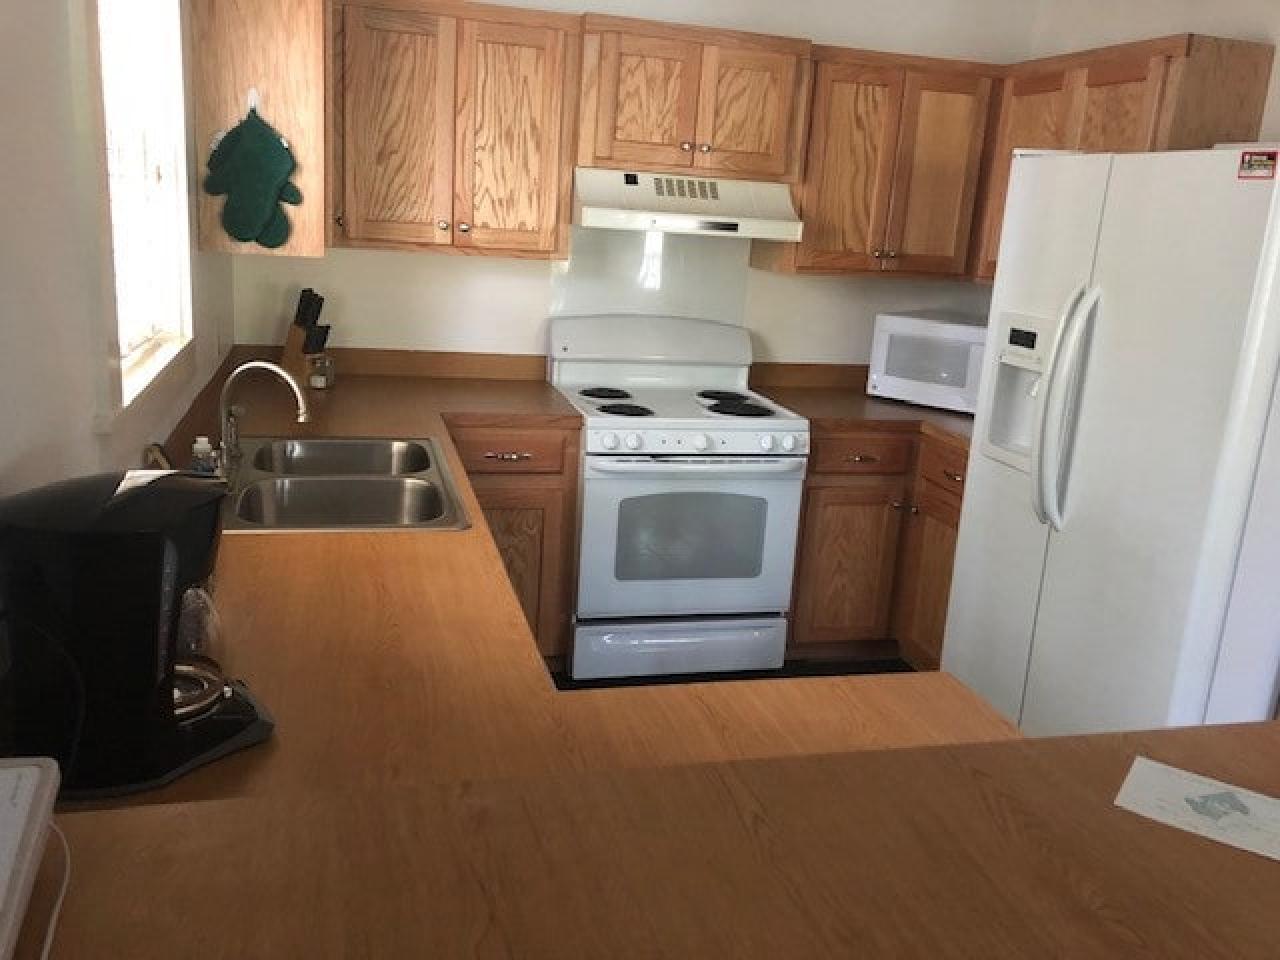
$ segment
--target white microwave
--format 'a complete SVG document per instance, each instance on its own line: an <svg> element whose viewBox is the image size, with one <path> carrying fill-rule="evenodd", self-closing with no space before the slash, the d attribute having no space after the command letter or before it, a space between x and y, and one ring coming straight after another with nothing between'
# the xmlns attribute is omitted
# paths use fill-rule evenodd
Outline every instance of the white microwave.
<svg viewBox="0 0 1280 960"><path fill-rule="evenodd" d="M917 404L970 413L975 413L986 333L986 317L940 310L876 315L867 389L868 395L897 399Z"/></svg>

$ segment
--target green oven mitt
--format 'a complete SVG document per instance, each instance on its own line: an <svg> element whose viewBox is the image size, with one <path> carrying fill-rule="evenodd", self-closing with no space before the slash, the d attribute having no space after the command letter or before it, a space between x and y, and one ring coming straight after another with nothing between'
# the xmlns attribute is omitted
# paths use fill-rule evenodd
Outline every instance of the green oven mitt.
<svg viewBox="0 0 1280 960"><path fill-rule="evenodd" d="M268 248L279 247L288 240L290 225L280 206L281 202L297 205L303 199L296 186L288 180L297 166L293 155L279 134L251 108L243 120L226 134L211 153L208 162L209 173L204 182L205 192L217 196L226 195L221 218L224 229L234 239L246 242L255 241Z"/></svg>

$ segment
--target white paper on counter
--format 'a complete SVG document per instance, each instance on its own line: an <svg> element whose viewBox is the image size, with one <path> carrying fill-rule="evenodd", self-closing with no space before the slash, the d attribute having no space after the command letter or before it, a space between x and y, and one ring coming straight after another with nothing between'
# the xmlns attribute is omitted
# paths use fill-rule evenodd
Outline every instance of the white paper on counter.
<svg viewBox="0 0 1280 960"><path fill-rule="evenodd" d="M1117 806L1153 820L1244 850L1280 861L1280 800L1138 756L1114 801Z"/></svg>

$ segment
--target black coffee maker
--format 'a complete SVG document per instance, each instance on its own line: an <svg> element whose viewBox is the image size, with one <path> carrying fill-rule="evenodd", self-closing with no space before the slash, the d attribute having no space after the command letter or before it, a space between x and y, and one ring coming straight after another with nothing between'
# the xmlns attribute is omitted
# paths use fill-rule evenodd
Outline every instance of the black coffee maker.
<svg viewBox="0 0 1280 960"><path fill-rule="evenodd" d="M184 596L201 589L212 573L221 530L220 511L226 484L214 478L170 472L133 471L69 479L0 500L0 755L51 755L62 768L62 800L97 799L158 787L207 762L269 738L275 724L240 682L225 681L215 661L186 650L178 654Z"/></svg>

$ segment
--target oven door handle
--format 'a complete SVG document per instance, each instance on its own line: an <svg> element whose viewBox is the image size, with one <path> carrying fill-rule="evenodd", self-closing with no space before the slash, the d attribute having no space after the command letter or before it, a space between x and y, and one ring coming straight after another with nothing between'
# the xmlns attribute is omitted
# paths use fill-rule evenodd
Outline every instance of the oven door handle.
<svg viewBox="0 0 1280 960"><path fill-rule="evenodd" d="M796 457L783 459L759 459L718 462L707 460L697 460L691 461L675 459L657 461L622 458L599 458L588 460L587 473L618 475L645 475L664 474L674 476L748 476L804 474L806 466L806 457Z"/></svg>

